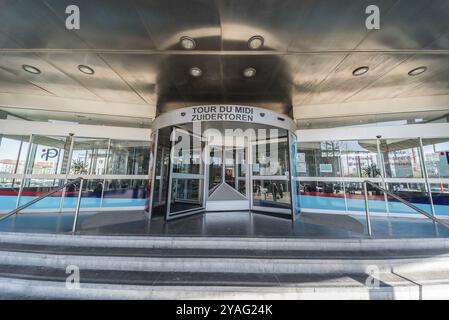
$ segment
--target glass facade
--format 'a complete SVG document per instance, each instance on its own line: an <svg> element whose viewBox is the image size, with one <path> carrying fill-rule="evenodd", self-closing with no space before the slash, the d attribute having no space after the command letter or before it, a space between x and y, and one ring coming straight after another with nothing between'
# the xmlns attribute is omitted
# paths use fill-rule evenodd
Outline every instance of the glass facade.
<svg viewBox="0 0 449 320"><path fill-rule="evenodd" d="M449 139L415 139L384 139L364 140L303 142L298 144L298 152L296 156L296 169L298 178L300 182L299 194L302 208L345 211L365 211L363 188L363 181L368 179L391 191L429 213L434 213L438 215L449 215ZM374 188L368 187L368 195L370 210L376 212L419 214L412 209Z"/></svg>
<svg viewBox="0 0 449 320"><path fill-rule="evenodd" d="M86 208L119 207L140 207L146 205L150 149L150 141L139 141L117 140L69 136L52 136L34 135L30 136L10 135L0 135L0 211L9 211L77 177L81 176L85 179L83 187L81 207ZM75 185L54 194L30 207L30 209L66 209L75 208L79 187Z"/></svg>
<svg viewBox="0 0 449 320"><path fill-rule="evenodd" d="M212 146L208 149L210 162L207 181L198 177L204 173L200 160L204 142L187 146L177 145L175 157L170 163L170 132L160 131L155 170L153 206L164 205L167 193L171 192L172 206L180 204L201 207L203 183L207 182L209 194L223 181L244 196L249 193L256 208L288 208L292 206L291 194L296 195L293 200L305 210L310 209L363 212L365 208L363 190L363 181L368 179L391 191L429 213L440 215L449 215L449 138L422 139L418 138L301 142L297 144L297 151L292 151L292 173L296 177L293 184L289 183L289 165L290 158L287 132L280 130L276 139L264 139L254 142L253 162L248 172L245 165L248 155L246 149ZM144 207L147 199L150 161L150 142L72 136L18 135L0 135L0 211L8 211L79 176L85 177L82 208ZM374 188L368 187L368 198L371 211L395 214L418 214L413 210ZM35 205L31 209L70 209L76 207L77 186L72 186ZM197 140L184 127L177 135L187 135L191 142ZM171 189L165 182L171 171L174 178ZM278 147L273 162L271 152L274 141ZM246 184L247 174L251 177L250 184Z"/></svg>
<svg viewBox="0 0 449 320"><path fill-rule="evenodd" d="M437 139L422 139L423 149L423 156L427 170L427 172L435 213L442 215L448 214L449 202L449 138L441 138Z"/></svg>

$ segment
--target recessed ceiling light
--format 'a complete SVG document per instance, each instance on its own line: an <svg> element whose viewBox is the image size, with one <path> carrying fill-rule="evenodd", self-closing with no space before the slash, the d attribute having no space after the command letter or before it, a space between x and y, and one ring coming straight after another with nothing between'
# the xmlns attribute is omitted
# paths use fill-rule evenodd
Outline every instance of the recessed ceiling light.
<svg viewBox="0 0 449 320"><path fill-rule="evenodd" d="M189 37L185 36L184 36L180 38L180 42L182 47L187 50L191 50L195 48L196 47L196 43L195 40Z"/></svg>
<svg viewBox="0 0 449 320"><path fill-rule="evenodd" d="M252 37L248 40L248 47L253 50L254 50L258 49L262 47L264 43L264 38L261 36L257 35Z"/></svg>
<svg viewBox="0 0 449 320"><path fill-rule="evenodd" d="M91 67L84 65L79 65L78 67L79 71L80 71L85 74L89 75L93 75L95 72Z"/></svg>
<svg viewBox="0 0 449 320"><path fill-rule="evenodd" d="M410 76L415 76L419 75L423 73L427 70L427 67L423 66L419 67L418 67L409 71L408 74Z"/></svg>
<svg viewBox="0 0 449 320"><path fill-rule="evenodd" d="M200 77L202 74L202 70L200 68L196 67L191 67L189 71L189 74L194 77Z"/></svg>
<svg viewBox="0 0 449 320"><path fill-rule="evenodd" d="M243 70L243 76L247 78L250 78L255 76L256 74L256 69L252 68L253 67L249 67Z"/></svg>
<svg viewBox="0 0 449 320"><path fill-rule="evenodd" d="M352 73L354 76L360 76L367 73L369 71L369 67L367 66L364 66L360 67L354 70Z"/></svg>
<svg viewBox="0 0 449 320"><path fill-rule="evenodd" d="M27 72L34 74L39 74L42 72L39 69L33 66L24 64L25 65L22 65L23 70L25 70Z"/></svg>

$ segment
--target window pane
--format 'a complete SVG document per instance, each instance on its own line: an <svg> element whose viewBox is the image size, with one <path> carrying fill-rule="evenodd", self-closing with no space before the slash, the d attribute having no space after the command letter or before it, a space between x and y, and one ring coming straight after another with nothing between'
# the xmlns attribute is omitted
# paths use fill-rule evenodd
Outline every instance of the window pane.
<svg viewBox="0 0 449 320"><path fill-rule="evenodd" d="M290 185L289 181L283 180L253 180L253 205L256 206L277 208L290 209L291 207L290 189Z"/></svg>
<svg viewBox="0 0 449 320"><path fill-rule="evenodd" d="M83 189L81 202L80 206L81 208L92 207L100 207L101 203L101 198L103 186L103 179L85 179L83 183ZM79 183L72 185L67 187L64 199L64 208L76 208L77 201L79 192Z"/></svg>
<svg viewBox="0 0 449 320"><path fill-rule="evenodd" d="M270 136L270 139L264 139L262 140L258 139L257 143L253 145L253 163L252 167L254 176L271 176L278 175L285 176L289 171L289 148L287 134L286 130L272 130L267 130L267 136Z"/></svg>
<svg viewBox="0 0 449 320"><path fill-rule="evenodd" d="M424 183L410 183L405 181L400 183L388 183L388 190L392 191L395 194L414 205L430 214L431 212L430 201L429 196ZM404 204L388 196L388 203L390 212L399 213L409 213L421 215L414 210L410 208Z"/></svg>
<svg viewBox="0 0 449 320"><path fill-rule="evenodd" d="M449 138L441 138L437 139L423 139L423 148L428 177L433 180L430 186L434 205L435 213L438 215L449 215L449 185L448 181L449 175Z"/></svg>
<svg viewBox="0 0 449 320"><path fill-rule="evenodd" d="M148 174L150 153L149 148L149 142L145 141L133 141L111 140L111 145L108 162L108 174L138 175L143 175Z"/></svg>
<svg viewBox="0 0 449 320"><path fill-rule="evenodd" d="M419 152L419 139L396 139L394 140L381 140L380 144L380 148L385 165L385 173L387 178L419 178L423 177L421 169L421 164Z"/></svg>
<svg viewBox="0 0 449 320"><path fill-rule="evenodd" d="M359 182L346 182L345 185L348 211L365 211L364 192L363 183ZM375 212L386 212L385 198L383 193L377 189L369 185L367 186L368 196L368 202L370 211Z"/></svg>
<svg viewBox="0 0 449 320"><path fill-rule="evenodd" d="M172 133L174 140L175 138L173 149L173 173L190 174L201 174L202 167L201 166L202 159L201 158L201 151L204 144L199 138L195 136L189 131L181 130L177 129Z"/></svg>
<svg viewBox="0 0 449 320"><path fill-rule="evenodd" d="M106 180L106 187L104 192L103 207L136 206L144 206L147 193L147 187L149 181L145 180L114 179L110 180Z"/></svg>
<svg viewBox="0 0 449 320"><path fill-rule="evenodd" d="M177 212L191 209L200 208L202 207L202 189L202 179L172 179L172 190L170 208L170 212Z"/></svg>
<svg viewBox="0 0 449 320"><path fill-rule="evenodd" d="M75 137L71 162L70 170L70 174L85 174L100 175L105 173L106 157L108 146L109 139L97 139L81 138Z"/></svg>
<svg viewBox="0 0 449 320"><path fill-rule="evenodd" d="M29 136L2 135L0 135L0 173L14 174L18 174L23 173L24 168L26 159L26 155L28 148L29 142Z"/></svg>
<svg viewBox="0 0 449 320"><path fill-rule="evenodd" d="M423 144L424 156L426 164L428 176L430 178L449 178L449 138L444 139L423 139Z"/></svg>
<svg viewBox="0 0 449 320"><path fill-rule="evenodd" d="M25 179L24 186L20 200L20 205L26 204L30 201L64 184L64 179ZM56 209L60 208L61 200L62 190L49 196L34 204L26 209Z"/></svg>
<svg viewBox="0 0 449 320"><path fill-rule="evenodd" d="M432 195L434 204L435 212L438 215L449 215L449 183L440 183L436 184L431 184Z"/></svg>
<svg viewBox="0 0 449 320"><path fill-rule="evenodd" d="M309 181L305 181L300 183L300 195L301 207L306 208L320 209L335 210L346 210L343 187L343 184L340 182L325 182Z"/></svg>
<svg viewBox="0 0 449 320"><path fill-rule="evenodd" d="M62 174L66 173L69 152L71 141L71 137L43 136L33 136L33 141L30 152L30 164L28 168L29 172L27 173L38 174Z"/></svg>
<svg viewBox="0 0 449 320"><path fill-rule="evenodd" d="M382 176L378 161L377 144L376 140L362 140L360 141L344 141L340 142L341 160L342 171L344 177L360 177L373 178Z"/></svg>
<svg viewBox="0 0 449 320"><path fill-rule="evenodd" d="M296 159L296 168L299 176L324 177L340 177L340 166L339 162L340 152L340 142L336 141L323 141L321 142L316 142L300 143L298 146L298 153Z"/></svg>
<svg viewBox="0 0 449 320"><path fill-rule="evenodd" d="M21 179L12 179L0 178L0 211L5 210L10 210L15 209L16 206L17 196L19 192Z"/></svg>
<svg viewBox="0 0 449 320"><path fill-rule="evenodd" d="M210 146L209 169L209 196L214 191L217 186L221 183L222 179L222 147L220 146Z"/></svg>

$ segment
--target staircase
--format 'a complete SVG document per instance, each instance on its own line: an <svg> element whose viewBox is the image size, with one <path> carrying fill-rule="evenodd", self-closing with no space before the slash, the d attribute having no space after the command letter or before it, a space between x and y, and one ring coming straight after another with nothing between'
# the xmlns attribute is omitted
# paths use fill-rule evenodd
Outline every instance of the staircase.
<svg viewBox="0 0 449 320"><path fill-rule="evenodd" d="M449 298L449 239L350 239L344 240L326 239L234 238L81 236L13 233L0 233L0 298L89 299L412 299ZM78 288L66 280L73 272L74 268L79 269L80 283ZM373 272L378 284L371 278L367 285L368 273Z"/></svg>

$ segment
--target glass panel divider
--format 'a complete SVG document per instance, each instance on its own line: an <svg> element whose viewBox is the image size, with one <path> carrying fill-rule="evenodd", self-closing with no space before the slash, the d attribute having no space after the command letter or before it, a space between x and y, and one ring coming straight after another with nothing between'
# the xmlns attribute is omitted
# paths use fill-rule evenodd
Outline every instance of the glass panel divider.
<svg viewBox="0 0 449 320"><path fill-rule="evenodd" d="M433 201L432 193L431 192L431 188L428 177L427 167L424 155L423 143L421 137L418 137L419 141L419 151L421 162L421 167L425 181L426 187L428 194L430 202L431 209L431 213L434 217L435 215L435 209Z"/></svg>
<svg viewBox="0 0 449 320"><path fill-rule="evenodd" d="M20 199L23 191L25 181L25 177L28 172L28 168L30 164L30 158L31 150L33 142L33 134L31 134L29 140L29 142L27 152L27 156L26 156L24 169L22 177L19 191L16 202L16 207L17 209L20 203Z"/></svg>

